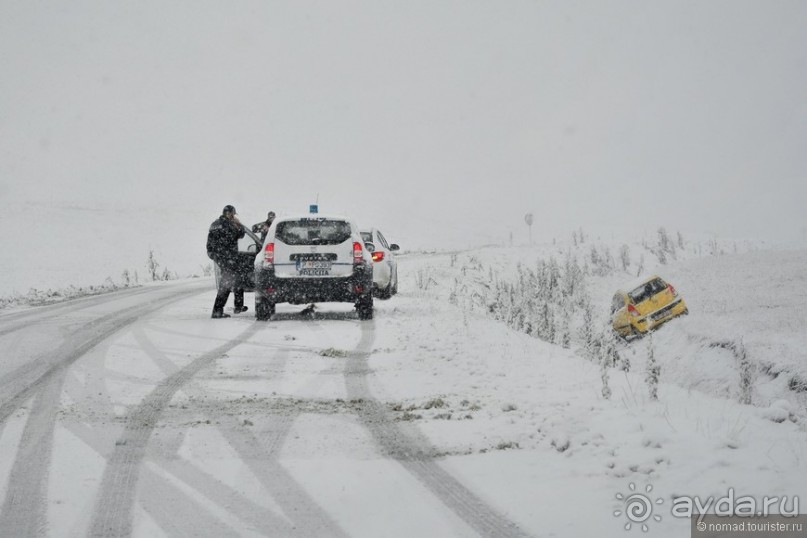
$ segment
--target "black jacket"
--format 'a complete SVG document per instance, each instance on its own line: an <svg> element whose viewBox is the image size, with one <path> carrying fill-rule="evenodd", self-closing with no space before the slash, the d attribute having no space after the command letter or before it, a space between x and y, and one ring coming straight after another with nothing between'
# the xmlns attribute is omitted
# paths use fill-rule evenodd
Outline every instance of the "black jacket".
<svg viewBox="0 0 807 538"><path fill-rule="evenodd" d="M233 266L237 263L238 255L238 240L245 236L245 232L243 228L222 215L210 225L207 241L207 251L208 257L214 261L220 266Z"/></svg>

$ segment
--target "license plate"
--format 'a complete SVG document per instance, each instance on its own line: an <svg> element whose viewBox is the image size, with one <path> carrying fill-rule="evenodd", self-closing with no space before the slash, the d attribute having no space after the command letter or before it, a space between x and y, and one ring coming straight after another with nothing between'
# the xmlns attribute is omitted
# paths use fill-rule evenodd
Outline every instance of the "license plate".
<svg viewBox="0 0 807 538"><path fill-rule="evenodd" d="M325 276L329 275L331 268L331 262L322 260L300 260L297 265L298 273L302 276Z"/></svg>

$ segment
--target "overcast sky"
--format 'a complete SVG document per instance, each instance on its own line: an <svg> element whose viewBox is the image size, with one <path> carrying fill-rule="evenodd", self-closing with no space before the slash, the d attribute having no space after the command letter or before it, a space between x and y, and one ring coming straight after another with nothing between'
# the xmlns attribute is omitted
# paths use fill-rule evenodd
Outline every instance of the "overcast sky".
<svg viewBox="0 0 807 538"><path fill-rule="evenodd" d="M257 223L268 210L303 210L318 195L323 210L350 213L412 243L453 242L464 227L488 240L524 232L523 214L533 211L536 229L559 235L580 226L594 231L618 228L654 229L662 224L688 232L737 237L800 238L807 230L807 1L503 1L273 1L41 2L0 0L0 199L6 207L34 201L41 210L66 206L163 209L190 216L186 226L204 231L225 203L234 203L245 220Z"/></svg>

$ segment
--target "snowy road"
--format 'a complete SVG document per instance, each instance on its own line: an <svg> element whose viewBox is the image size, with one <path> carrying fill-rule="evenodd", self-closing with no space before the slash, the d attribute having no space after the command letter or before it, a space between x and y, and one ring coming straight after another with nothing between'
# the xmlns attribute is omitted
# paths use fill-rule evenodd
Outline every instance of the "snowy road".
<svg viewBox="0 0 807 538"><path fill-rule="evenodd" d="M624 536L627 520L616 494L651 485L664 502L647 535L673 537L689 533L689 520L670 513L676 495L721 496L730 488L759 499L767 495L807 498L807 430L798 408L764 403L773 386L765 374L754 379L756 405L742 405L718 391L693 390L675 375L698 357L682 353L679 366L664 363L657 402L648 398L641 346L632 346L630 373L613 368L607 377L613 397L604 399L602 369L578 351L545 342L453 303L448 296L467 262L447 254L401 257L401 293L389 301L377 301L375 320L361 323L350 305L324 304L311 317L301 315L302 306L281 305L270 323L255 323L252 311L224 320L209 319L214 293L210 280L163 283L0 315L0 536L387 536ZM680 350L688 341L683 320L666 326L656 341ZM729 375L710 354L697 372L705 384L715 384ZM760 350L777 338L759 332L749 349ZM734 271L758 258L734 257ZM706 319L696 312L686 324Z"/></svg>
<svg viewBox="0 0 807 538"><path fill-rule="evenodd" d="M350 307L329 305L312 318L301 317L298 306L281 307L272 323L255 323L250 313L224 321L208 319L211 298L210 283L197 281L123 291L0 317L0 345L4 350L0 374L0 526L1 536L184 536L426 536L515 536L526 535L478 493L465 485L434 458L438 451L414 425L390 411L371 382L370 358L380 345L389 345L389 336L379 336L377 322L359 322ZM383 304L376 319L395 309Z"/></svg>

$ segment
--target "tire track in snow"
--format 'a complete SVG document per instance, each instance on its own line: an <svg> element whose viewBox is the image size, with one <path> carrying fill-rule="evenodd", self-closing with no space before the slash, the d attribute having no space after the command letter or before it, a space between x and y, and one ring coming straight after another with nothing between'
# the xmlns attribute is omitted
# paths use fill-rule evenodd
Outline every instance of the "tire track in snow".
<svg viewBox="0 0 807 538"><path fill-rule="evenodd" d="M264 508L260 509L267 515L260 525L253 525L269 536L308 538L312 536L341 538L347 535L278 461L279 452L295 421L301 412L297 410L278 414L269 408L269 424L261 423L262 428L266 433L259 437L235 417L225 413L228 402L224 401L219 405L203 409L253 475L266 490L288 518L284 519ZM303 350L315 353L317 349L296 345L272 346L273 352L270 362L270 369L278 375L282 374L288 362L288 353L292 350ZM199 483L200 479L208 484L212 479L209 475L203 478L191 464L175 458L168 465L162 464L163 468L172 473L184 473L186 483ZM327 374L338 374L340 370L330 367L318 373L297 390L304 392L315 388L325 381ZM157 364L166 364L167 359L157 347L145 340L140 340L139 344ZM198 403L204 400L205 391L192 381L182 389ZM323 333L322 326L308 320L305 326L316 333ZM215 492L211 495L208 487L196 489L212 500L217 497ZM250 521L255 515L246 516L241 509L241 520ZM232 503L224 504L218 502L232 512Z"/></svg>
<svg viewBox="0 0 807 538"><path fill-rule="evenodd" d="M185 427L168 446L151 444L148 450L149 454L156 456L154 463L218 505L268 536L280 532L279 536L288 536L293 528L284 520L270 510L257 504L177 455L189 428ZM143 330L134 333L139 348L167 375L176 373L177 367L164 352L151 341ZM204 399L205 393L192 379L182 389L184 393L198 401ZM270 364L278 365L281 372L286 361L287 348L274 348ZM208 414L212 424L216 418L223 416L223 412ZM221 424L217 425L223 436L229 440L228 432ZM167 524L166 529L172 529L176 522L161 521ZM159 332L169 332L162 328L154 328ZM230 427L242 427L234 421ZM149 498L148 494L142 497Z"/></svg>
<svg viewBox="0 0 807 538"><path fill-rule="evenodd" d="M148 302L132 306L97 318L85 324L73 332L70 338L53 351L40 354L33 359L0 378L0 422L4 422L9 416L35 393L46 381L47 377L57 374L59 370L66 368L97 345L115 333L133 323L141 317L156 311L177 301L205 291L207 289L191 289L158 296Z"/></svg>
<svg viewBox="0 0 807 538"><path fill-rule="evenodd" d="M462 520L482 536L489 537L524 537L529 536L512 522L487 504L433 460L434 448L415 426L407 427L397 424L381 403L373 397L368 385L368 359L371 354L375 336L375 322L361 322L361 340L346 362L344 373L348 395L351 400L361 399L363 403L359 411L359 418L384 453L398 462Z"/></svg>
<svg viewBox="0 0 807 538"><path fill-rule="evenodd" d="M36 308L30 311L9 314L0 318L0 324L7 325L0 329L0 337L16 331L30 327L32 323L37 323L55 318L67 314L71 314L89 308L116 300L124 299L134 296L151 292L154 289L144 288L136 288L129 290L110 293L79 300L75 299L56 304Z"/></svg>
<svg viewBox="0 0 807 538"><path fill-rule="evenodd" d="M184 493L177 485L157 474L151 469L145 467L142 471L143 487L153 494L144 496L142 503L143 508L167 535L173 537L187 537L212 536L218 538L237 538L241 535L234 529L209 512L204 505Z"/></svg>
<svg viewBox="0 0 807 538"><path fill-rule="evenodd" d="M65 370L58 375L50 377L49 381L34 398L29 417L24 427L16 458L10 473L4 502L0 514L0 534L11 536L38 536L43 534L46 529L46 503L44 502L51 456L53 431L55 427L56 413L52 411L59 406L60 388L65 378Z"/></svg>
<svg viewBox="0 0 807 538"><path fill-rule="evenodd" d="M151 435L164 410L175 394L199 372L233 348L249 339L260 329L262 325L254 324L235 338L209 352L202 355L166 379L147 395L139 405L128 414L125 428L108 460L104 470L90 527L90 536L130 536L132 531L132 513L140 470Z"/></svg>
<svg viewBox="0 0 807 538"><path fill-rule="evenodd" d="M192 289L161 296L149 302L124 309L89 322L76 332L72 338L58 347L54 353L42 355L0 379L0 421L4 423L11 414L33 397L33 405L23 433L9 477L5 499L0 510L0 535L25 536L41 534L47 527L45 503L56 416L59 407L62 389L70 365L101 342L144 315L153 312L181 299L204 290Z"/></svg>

